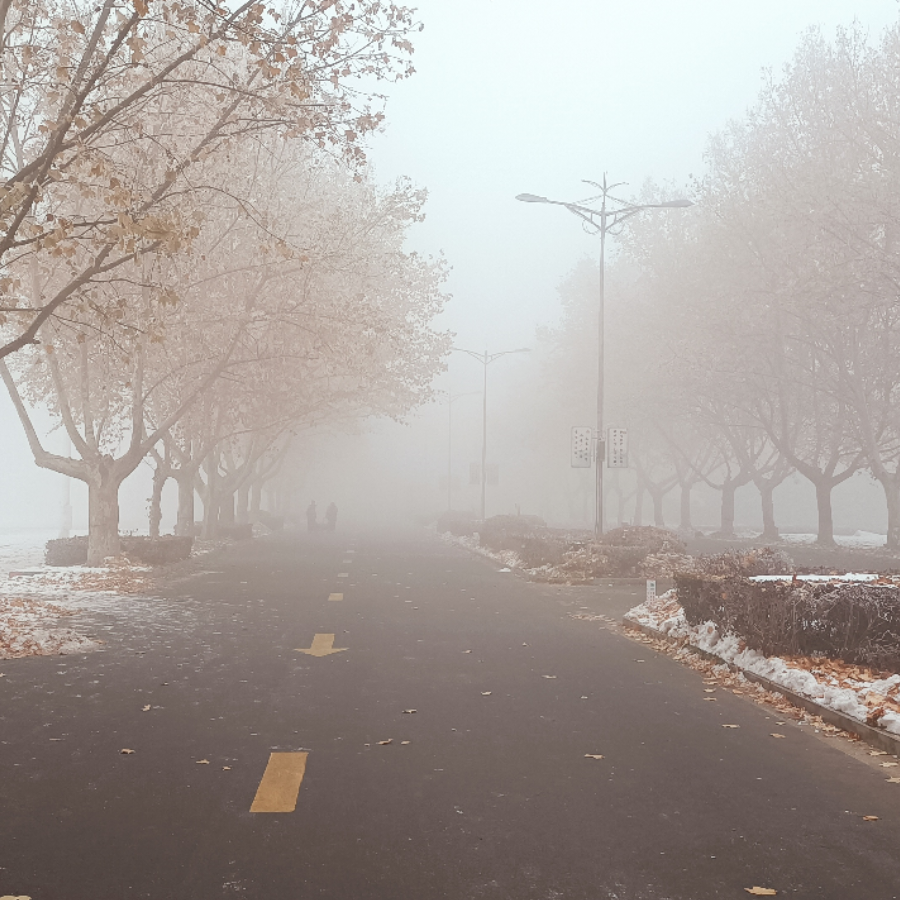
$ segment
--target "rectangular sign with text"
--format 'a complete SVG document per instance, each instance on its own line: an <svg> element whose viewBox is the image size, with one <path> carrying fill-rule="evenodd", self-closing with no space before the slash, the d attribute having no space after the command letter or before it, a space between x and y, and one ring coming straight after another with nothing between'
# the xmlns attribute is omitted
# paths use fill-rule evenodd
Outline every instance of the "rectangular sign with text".
<svg viewBox="0 0 900 900"><path fill-rule="evenodd" d="M619 428L608 428L608 439L606 443L607 459L607 468L628 468L628 457L627 430Z"/></svg>
<svg viewBox="0 0 900 900"><path fill-rule="evenodd" d="M571 435L571 466L578 468L591 468L593 428L577 426L572 428Z"/></svg>

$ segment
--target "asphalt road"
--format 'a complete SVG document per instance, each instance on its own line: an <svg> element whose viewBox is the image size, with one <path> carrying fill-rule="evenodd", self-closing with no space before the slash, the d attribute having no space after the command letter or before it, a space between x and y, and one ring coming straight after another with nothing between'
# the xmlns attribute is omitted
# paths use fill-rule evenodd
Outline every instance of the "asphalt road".
<svg viewBox="0 0 900 900"><path fill-rule="evenodd" d="M42 900L201 900L238 897L250 900L475 900L699 900L743 897L755 885L809 900L880 900L900 896L900 785L885 781L895 771L792 724L776 726L773 712L720 689L710 703L699 674L610 630L570 617L581 606L615 618L632 605L643 586L623 581L583 589L537 586L427 535L296 535L236 547L157 600L136 600L127 620L99 616L82 625L105 639L104 650L87 655L0 662L0 894ZM290 802L306 760L293 812L250 812L253 802ZM297 651L330 644L343 651L318 657ZM290 770L265 774L272 754Z"/></svg>

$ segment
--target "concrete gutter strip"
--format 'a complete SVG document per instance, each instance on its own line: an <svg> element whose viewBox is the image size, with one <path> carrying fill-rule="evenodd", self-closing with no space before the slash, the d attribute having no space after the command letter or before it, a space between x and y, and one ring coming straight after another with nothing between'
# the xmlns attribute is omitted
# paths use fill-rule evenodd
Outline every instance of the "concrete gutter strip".
<svg viewBox="0 0 900 900"><path fill-rule="evenodd" d="M765 677L743 669L709 652L688 643L681 644L660 631L628 619L623 619L622 623L625 628L636 630L658 640L662 640L718 665L724 665L734 672L740 673L747 680L758 684L769 691L783 696L794 705L820 717L824 721L858 737L873 747L900 757L900 736L895 736L881 729L868 725L840 712L824 706Z"/></svg>

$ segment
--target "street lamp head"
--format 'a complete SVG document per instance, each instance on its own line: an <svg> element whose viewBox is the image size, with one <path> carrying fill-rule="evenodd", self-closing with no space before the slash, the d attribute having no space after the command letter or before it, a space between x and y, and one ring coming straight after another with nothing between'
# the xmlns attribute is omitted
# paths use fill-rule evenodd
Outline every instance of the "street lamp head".
<svg viewBox="0 0 900 900"><path fill-rule="evenodd" d="M518 201L530 203L546 203L550 202L548 198L528 193L524 193L517 195L515 199Z"/></svg>
<svg viewBox="0 0 900 900"><path fill-rule="evenodd" d="M686 198L680 198L675 200L669 201L659 204L660 207L667 208L686 208L694 206L694 202Z"/></svg>

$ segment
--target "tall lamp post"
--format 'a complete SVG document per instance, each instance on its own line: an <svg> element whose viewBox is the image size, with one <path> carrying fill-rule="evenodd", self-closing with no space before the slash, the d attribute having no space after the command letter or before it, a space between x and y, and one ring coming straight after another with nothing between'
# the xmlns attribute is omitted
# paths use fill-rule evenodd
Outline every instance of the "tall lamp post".
<svg viewBox="0 0 900 900"><path fill-rule="evenodd" d="M483 522L485 517L486 479L486 454L487 442L486 437L487 415L487 376L488 366L502 356L530 351L530 348L520 348L513 350L496 352L491 354L486 350L482 353L462 348L454 348L454 350L468 354L482 364L484 369L483 382L483 433L481 463L481 494L480 517Z"/></svg>
<svg viewBox="0 0 900 900"><path fill-rule="evenodd" d="M605 172L602 183L585 181L599 190L600 194L585 202L601 201L599 208L576 203L552 200L545 197L527 193L517 195L517 201L562 206L581 219L586 231L600 235L598 345L597 420L595 511L595 532L597 536L603 535L603 451L604 359L604 310L605 244L607 234L615 234L624 221L643 210L685 208L694 205L689 199L678 199L656 204L632 204L612 196L611 192L625 183L608 185Z"/></svg>

